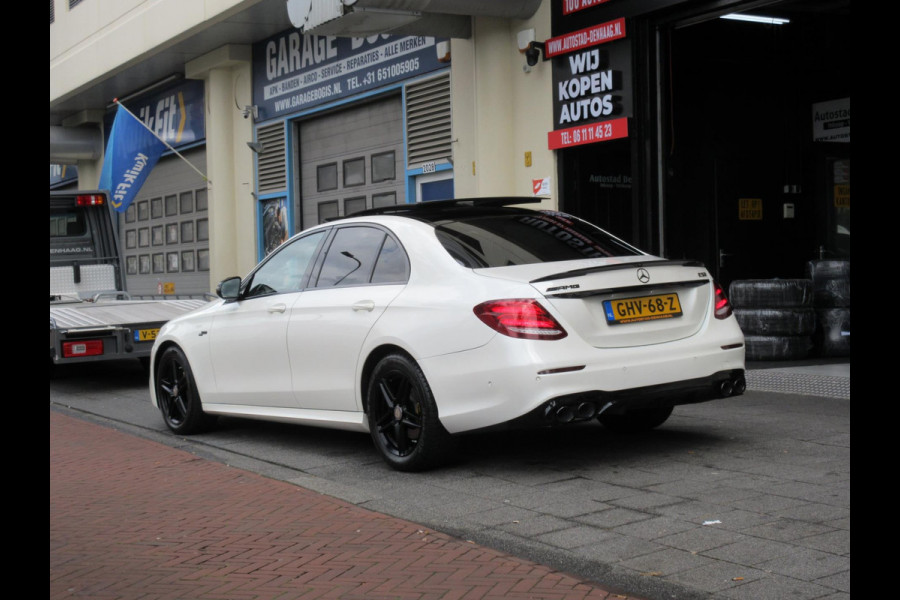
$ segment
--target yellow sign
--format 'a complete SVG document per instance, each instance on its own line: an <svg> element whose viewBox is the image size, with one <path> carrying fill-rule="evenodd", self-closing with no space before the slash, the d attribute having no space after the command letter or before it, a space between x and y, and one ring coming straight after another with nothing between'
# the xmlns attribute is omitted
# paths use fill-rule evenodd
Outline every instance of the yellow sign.
<svg viewBox="0 0 900 600"><path fill-rule="evenodd" d="M532 153L529 151L525 151L525 156L524 163L526 167L531 167L532 165Z"/></svg>
<svg viewBox="0 0 900 600"><path fill-rule="evenodd" d="M762 220L762 199L758 198L741 198L739 201L739 220Z"/></svg>
<svg viewBox="0 0 900 600"><path fill-rule="evenodd" d="M850 184L840 184L834 186L834 205L838 208L850 208Z"/></svg>
<svg viewBox="0 0 900 600"><path fill-rule="evenodd" d="M173 282L165 282L163 285L163 293L168 295L169 294L174 294L175 292L175 283Z"/></svg>

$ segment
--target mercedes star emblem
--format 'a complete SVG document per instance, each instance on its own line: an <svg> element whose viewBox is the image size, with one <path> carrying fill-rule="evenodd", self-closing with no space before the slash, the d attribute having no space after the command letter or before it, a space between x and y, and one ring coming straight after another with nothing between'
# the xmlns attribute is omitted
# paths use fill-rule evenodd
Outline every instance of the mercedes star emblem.
<svg viewBox="0 0 900 600"><path fill-rule="evenodd" d="M642 267L637 270L637 276L638 280L642 283L648 283L650 279L650 275L648 271Z"/></svg>

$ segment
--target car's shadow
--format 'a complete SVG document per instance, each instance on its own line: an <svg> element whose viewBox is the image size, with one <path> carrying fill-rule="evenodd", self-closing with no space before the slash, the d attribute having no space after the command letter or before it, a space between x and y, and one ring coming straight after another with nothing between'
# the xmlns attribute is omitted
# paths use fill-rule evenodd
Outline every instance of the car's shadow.
<svg viewBox="0 0 900 600"><path fill-rule="evenodd" d="M473 434L460 437L461 460L456 464L465 464L476 468L495 467L499 465L514 469L551 468L555 470L574 470L601 464L612 465L666 458L728 443L729 439L696 426L673 424L666 424L654 430L640 433L625 434L612 431L595 422L524 431L511 431Z"/></svg>
<svg viewBox="0 0 900 600"><path fill-rule="evenodd" d="M504 430L456 436L454 454L439 470L484 470L509 469L514 471L545 468L565 471L604 465L622 465L636 461L650 461L695 453L733 443L733 435L721 435L690 422L680 423L674 418L656 430L634 434L615 433L596 422L581 423L558 427L527 430ZM353 462L390 470L386 464L381 464L371 438L365 433L220 416L217 427L209 433L193 437L214 445L224 444L233 447L246 443L266 445L271 452L292 463L291 452L298 463L308 462L310 456Z"/></svg>
<svg viewBox="0 0 900 600"><path fill-rule="evenodd" d="M541 468L567 471L604 465L612 465L654 460L718 449L734 443L741 430L728 428L725 432L721 420L713 426L705 420L681 417L677 408L670 420L655 430L634 434L617 433L604 427L595 421L529 430L498 430L457 436L453 456L440 470L485 470L508 469L514 471ZM343 464L355 464L391 471L379 458L368 433L221 416L214 429L208 432L183 438L190 442L229 450L302 469L312 464L327 469L328 461ZM61 390L93 388L116 394L125 390L136 391L147 386L146 372L137 360L57 366L50 387ZM169 434L160 416L158 423L160 433Z"/></svg>

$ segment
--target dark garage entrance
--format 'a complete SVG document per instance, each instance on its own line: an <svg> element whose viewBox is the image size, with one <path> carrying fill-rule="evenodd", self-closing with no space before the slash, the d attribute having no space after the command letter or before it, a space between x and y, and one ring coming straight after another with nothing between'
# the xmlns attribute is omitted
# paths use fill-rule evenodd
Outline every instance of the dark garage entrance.
<svg viewBox="0 0 900 600"><path fill-rule="evenodd" d="M781 25L714 18L669 29L671 76L669 82L671 127L667 133L664 224L666 248L669 256L701 257L724 285L741 278L804 278L807 261L818 258L849 258L849 100L850 96L849 45L850 5L843 2L779 2L741 13L788 19ZM840 112L845 106L847 118L829 120L834 136L813 116ZM846 131L845 139L836 133Z"/></svg>

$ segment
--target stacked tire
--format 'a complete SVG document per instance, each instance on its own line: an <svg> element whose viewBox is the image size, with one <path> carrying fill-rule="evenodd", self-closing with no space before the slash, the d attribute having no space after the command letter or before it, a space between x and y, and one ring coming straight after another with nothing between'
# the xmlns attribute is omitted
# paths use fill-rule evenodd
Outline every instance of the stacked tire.
<svg viewBox="0 0 900 600"><path fill-rule="evenodd" d="M745 335L746 360L797 360L807 358L814 346L813 339L817 327L816 314L814 307L814 288L812 279L752 279L748 280L737 280L731 283L728 296L734 310L734 314Z"/></svg>
<svg viewBox="0 0 900 600"><path fill-rule="evenodd" d="M814 336L814 346L818 355L828 357L850 356L850 262L845 260L817 260L807 263L807 276L813 281L814 295L814 304L817 322L817 326Z"/></svg>

